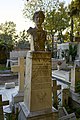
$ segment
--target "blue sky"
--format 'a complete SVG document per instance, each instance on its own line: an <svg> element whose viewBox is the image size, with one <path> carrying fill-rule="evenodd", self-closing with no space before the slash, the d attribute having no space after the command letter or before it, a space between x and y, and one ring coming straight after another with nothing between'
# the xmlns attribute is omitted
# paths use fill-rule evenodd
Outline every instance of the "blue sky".
<svg viewBox="0 0 80 120"><path fill-rule="evenodd" d="M20 31L24 29L26 29L26 30L30 27L31 23L30 24L29 20L25 20L25 17L24 19L22 11L24 7L24 0L0 0L0 23L5 23L5 21L14 21L12 22L16 23L16 27L18 31ZM71 0L65 0L66 4L70 3ZM64 0L59 0L62 1Z"/></svg>

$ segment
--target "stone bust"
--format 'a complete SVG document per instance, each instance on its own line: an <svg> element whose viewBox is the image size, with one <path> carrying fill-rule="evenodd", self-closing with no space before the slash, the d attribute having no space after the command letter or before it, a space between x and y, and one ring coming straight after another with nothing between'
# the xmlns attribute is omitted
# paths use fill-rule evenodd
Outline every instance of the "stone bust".
<svg viewBox="0 0 80 120"><path fill-rule="evenodd" d="M33 16L33 20L35 24L35 28L30 27L27 31L31 36L32 37L31 40L31 50L36 51L45 51L46 35L47 33L44 29L43 31L42 24L44 21L45 16L43 12L44 11L38 11L36 12L35 12Z"/></svg>

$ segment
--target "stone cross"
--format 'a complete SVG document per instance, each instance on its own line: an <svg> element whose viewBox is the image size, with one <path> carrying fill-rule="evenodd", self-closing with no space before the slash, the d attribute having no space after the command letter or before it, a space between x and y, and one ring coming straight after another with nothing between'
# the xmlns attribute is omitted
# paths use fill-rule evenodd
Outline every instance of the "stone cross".
<svg viewBox="0 0 80 120"><path fill-rule="evenodd" d="M24 65L24 57L20 57L22 58L18 58L18 65L11 66L11 71L14 72L18 72L18 76L19 86L19 91L24 91L24 78L25 80L24 75L25 68Z"/></svg>
<svg viewBox="0 0 80 120"><path fill-rule="evenodd" d="M2 101L2 95L0 95L0 120L4 120L3 107L3 106L8 105L9 105L9 101L8 100L6 101Z"/></svg>
<svg viewBox="0 0 80 120"><path fill-rule="evenodd" d="M55 80L53 80L53 85L52 89L53 95L53 105L56 109L58 106L58 101L57 90L60 90L61 89L61 85L57 85L57 81Z"/></svg>

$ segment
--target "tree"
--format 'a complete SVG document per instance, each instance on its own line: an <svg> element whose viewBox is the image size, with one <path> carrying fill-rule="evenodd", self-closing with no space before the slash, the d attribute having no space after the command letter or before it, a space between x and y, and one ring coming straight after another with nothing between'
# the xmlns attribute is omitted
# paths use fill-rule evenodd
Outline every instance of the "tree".
<svg viewBox="0 0 80 120"><path fill-rule="evenodd" d="M80 0L75 0L71 2L70 7L70 11L72 16L74 16L74 15L79 17L80 13Z"/></svg>
<svg viewBox="0 0 80 120"><path fill-rule="evenodd" d="M47 13L46 19L45 26L49 33L53 35L54 33L58 32L58 36L60 40L60 42L63 37L62 32L69 26L69 22L70 18L68 14L68 10L67 7L65 7L63 2L62 2L60 3L59 4L59 5L56 11L56 9L55 9L49 13Z"/></svg>
<svg viewBox="0 0 80 120"><path fill-rule="evenodd" d="M5 40L4 38L2 39L9 43L10 42L13 42L15 38L16 32L16 24L13 24L15 23L10 21L8 22L3 23L5 24L1 23L0 27L0 31L1 33L0 34L3 34L4 36L10 36L9 42L8 39L5 37Z"/></svg>
<svg viewBox="0 0 80 120"><path fill-rule="evenodd" d="M58 34L60 38L60 40L61 40L63 36L62 34L62 30L63 32L65 28L66 29L69 25L69 17L67 13L67 7L64 7L64 3L62 2L59 3L59 0L52 0L54 1L50 0L45 1L47 0L38 0L40 1L36 0L31 0L27 2L26 1L23 14L30 19L32 18L34 12L40 10L44 11L45 15L45 20L43 24L44 27L47 31L48 35L47 35L49 39L47 43L47 44L52 43L52 54L53 56L54 44L54 35L57 31L58 33ZM46 45L48 46L50 45ZM51 47L47 47L49 48Z"/></svg>
<svg viewBox="0 0 80 120"><path fill-rule="evenodd" d="M40 10L44 11L45 13L48 12L52 11L54 8L58 7L59 0L52 0L54 1L50 0L45 1L47 0L28 0L30 1L25 1L24 6L23 12L24 16L32 20L34 12Z"/></svg>
<svg viewBox="0 0 80 120"><path fill-rule="evenodd" d="M20 33L17 38L17 41L15 43L15 48L20 49L29 49L30 47L30 45L28 39L29 36L25 30L24 30L21 32Z"/></svg>
<svg viewBox="0 0 80 120"><path fill-rule="evenodd" d="M69 14L71 18L71 40L73 43L73 37L74 33L79 35L80 33L80 0L74 0L74 2L73 0L69 6L69 12L70 10Z"/></svg>
<svg viewBox="0 0 80 120"><path fill-rule="evenodd" d="M12 22L6 22L4 23L5 24L1 23L0 28L0 63L2 60L2 63L5 63L7 58L9 57L9 52L13 49L15 37L16 31L15 26L16 28L16 24L15 24Z"/></svg>

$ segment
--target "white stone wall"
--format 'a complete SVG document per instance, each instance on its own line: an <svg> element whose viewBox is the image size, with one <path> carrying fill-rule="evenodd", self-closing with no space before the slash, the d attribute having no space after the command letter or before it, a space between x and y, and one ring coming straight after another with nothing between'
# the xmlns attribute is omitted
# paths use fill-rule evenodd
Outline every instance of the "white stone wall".
<svg viewBox="0 0 80 120"><path fill-rule="evenodd" d="M64 43L60 44L57 44L57 48L58 52L57 53L57 57L58 55L61 60L62 58L62 56L61 55L63 50L69 49L69 43Z"/></svg>
<svg viewBox="0 0 80 120"><path fill-rule="evenodd" d="M27 53L27 49L26 51L22 50L20 51L14 51L10 52L10 59L18 59L18 57L26 57Z"/></svg>

